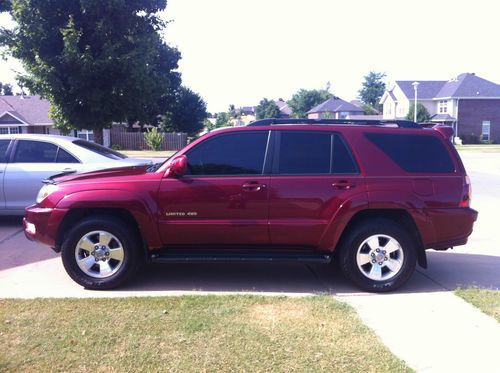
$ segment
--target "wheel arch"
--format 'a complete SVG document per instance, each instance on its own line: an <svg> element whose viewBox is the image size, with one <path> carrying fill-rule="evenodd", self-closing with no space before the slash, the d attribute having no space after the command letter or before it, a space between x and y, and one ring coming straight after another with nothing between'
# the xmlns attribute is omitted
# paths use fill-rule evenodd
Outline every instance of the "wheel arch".
<svg viewBox="0 0 500 373"><path fill-rule="evenodd" d="M55 250L59 252L65 239L71 228L74 224L84 219L91 217L107 218L116 219L127 224L138 238L142 244L141 248L147 258L148 249L148 245L143 235L135 218L130 211L124 208L73 208L66 213L59 227L57 234L55 245Z"/></svg>
<svg viewBox="0 0 500 373"><path fill-rule="evenodd" d="M425 250L422 240L420 231L412 215L407 210L394 208L395 209L366 209L359 211L352 216L346 225L336 243L335 248L339 247L341 245L342 241L353 228L354 227L367 221L379 218L384 218L392 221L397 224L402 225L403 227L410 235L414 240L417 251L417 258L419 266L427 269L427 262Z"/></svg>

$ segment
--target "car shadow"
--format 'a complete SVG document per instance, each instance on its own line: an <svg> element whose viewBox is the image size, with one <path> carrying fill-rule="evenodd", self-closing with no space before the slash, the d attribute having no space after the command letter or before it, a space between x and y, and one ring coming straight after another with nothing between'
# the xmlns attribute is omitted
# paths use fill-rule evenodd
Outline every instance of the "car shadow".
<svg viewBox="0 0 500 373"><path fill-rule="evenodd" d="M182 263L180 264L151 264L146 266L133 283L115 291L140 292L215 292L222 293L243 292L297 294L365 294L346 280L336 266L321 264L287 263ZM500 288L500 256L495 256L429 251L428 256L429 266L427 270L419 267L407 284L395 293L416 293L449 291L459 287Z"/></svg>

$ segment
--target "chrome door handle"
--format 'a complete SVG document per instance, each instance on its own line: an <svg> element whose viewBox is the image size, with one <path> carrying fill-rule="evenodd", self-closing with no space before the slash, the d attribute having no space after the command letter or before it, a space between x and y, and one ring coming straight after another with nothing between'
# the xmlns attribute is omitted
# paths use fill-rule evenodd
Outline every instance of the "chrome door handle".
<svg viewBox="0 0 500 373"><path fill-rule="evenodd" d="M250 192L256 192L264 189L267 187L266 184L260 184L257 182L247 182L242 185L242 189L245 191Z"/></svg>

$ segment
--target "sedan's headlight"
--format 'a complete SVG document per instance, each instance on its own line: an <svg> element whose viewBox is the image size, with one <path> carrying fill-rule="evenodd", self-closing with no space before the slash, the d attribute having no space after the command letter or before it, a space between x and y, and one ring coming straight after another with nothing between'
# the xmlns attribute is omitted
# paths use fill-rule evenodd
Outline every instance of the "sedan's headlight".
<svg viewBox="0 0 500 373"><path fill-rule="evenodd" d="M58 189L57 185L51 184L45 184L40 190L37 196L36 201L37 204L41 203L47 197Z"/></svg>

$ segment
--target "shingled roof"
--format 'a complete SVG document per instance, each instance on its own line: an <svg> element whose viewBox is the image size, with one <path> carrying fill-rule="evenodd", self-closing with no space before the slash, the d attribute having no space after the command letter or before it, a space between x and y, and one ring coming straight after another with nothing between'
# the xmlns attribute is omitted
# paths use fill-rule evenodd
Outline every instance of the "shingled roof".
<svg viewBox="0 0 500 373"><path fill-rule="evenodd" d="M417 81L419 83L418 88L418 99L433 99L439 92L442 88L446 81ZM414 91L414 87L411 85L416 81L410 80L412 81L396 81L396 83L400 88L408 99L414 99L415 92Z"/></svg>
<svg viewBox="0 0 500 373"><path fill-rule="evenodd" d="M500 85L479 77L472 73L464 73L455 78L448 81L416 81L419 83L418 90L418 99L426 99L463 98L496 98L500 97ZM415 80L409 81L395 81L408 99L414 99L414 89L412 85Z"/></svg>
<svg viewBox="0 0 500 373"><path fill-rule="evenodd" d="M308 114L312 113L331 112L359 112L363 113L363 109L353 104L336 97L333 97L316 106L307 112Z"/></svg>
<svg viewBox="0 0 500 373"><path fill-rule="evenodd" d="M444 85L435 98L490 98L494 97L496 98L500 97L500 85L494 83L479 77L471 73L465 73L460 75L455 79L450 80Z"/></svg>
<svg viewBox="0 0 500 373"><path fill-rule="evenodd" d="M28 125L51 125L53 122L48 115L50 104L47 100L42 99L38 96L0 96L0 116L7 112Z"/></svg>

